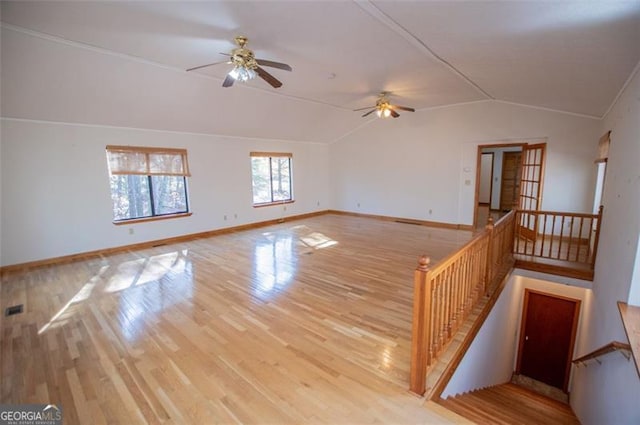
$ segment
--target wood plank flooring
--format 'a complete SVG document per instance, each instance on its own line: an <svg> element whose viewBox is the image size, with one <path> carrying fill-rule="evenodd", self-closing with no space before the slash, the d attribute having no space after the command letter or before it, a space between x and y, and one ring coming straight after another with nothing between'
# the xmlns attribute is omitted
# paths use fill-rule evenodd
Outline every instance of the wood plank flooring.
<svg viewBox="0 0 640 425"><path fill-rule="evenodd" d="M65 424L315 423L456 423L455 415L443 415L408 391L413 271L419 255L426 252L435 262L469 240L472 233L346 216L326 215L273 226L77 262L2 275L0 308L24 303L25 313L1 318L0 403L53 403L63 406Z"/></svg>
<svg viewBox="0 0 640 425"><path fill-rule="evenodd" d="M579 425L580 423L569 405L550 398L514 384L509 383L475 391L438 401L444 407L478 424L504 425L517 424L527 425L554 424Z"/></svg>

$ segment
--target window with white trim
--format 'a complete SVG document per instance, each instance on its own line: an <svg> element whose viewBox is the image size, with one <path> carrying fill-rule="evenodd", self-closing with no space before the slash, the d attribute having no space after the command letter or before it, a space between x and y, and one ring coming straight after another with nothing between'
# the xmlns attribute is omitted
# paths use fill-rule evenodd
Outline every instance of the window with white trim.
<svg viewBox="0 0 640 425"><path fill-rule="evenodd" d="M253 206L262 206L293 201L292 190L292 153L259 152L250 152L251 161L253 200Z"/></svg>
<svg viewBox="0 0 640 425"><path fill-rule="evenodd" d="M110 183L114 222L151 218L166 218L189 213L186 177L190 176L187 159L187 151L183 149L119 146L109 145L106 149L110 178Z"/></svg>

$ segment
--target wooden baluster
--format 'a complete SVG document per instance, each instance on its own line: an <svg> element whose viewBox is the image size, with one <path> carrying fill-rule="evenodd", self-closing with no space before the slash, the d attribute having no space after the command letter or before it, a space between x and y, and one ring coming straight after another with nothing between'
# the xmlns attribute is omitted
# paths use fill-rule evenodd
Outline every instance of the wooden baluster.
<svg viewBox="0 0 640 425"><path fill-rule="evenodd" d="M553 214L552 219L551 234L550 239L549 250L548 254L548 258L552 258L552 249L554 244L553 243L555 232L556 216L554 215Z"/></svg>
<svg viewBox="0 0 640 425"><path fill-rule="evenodd" d="M545 243L545 237L547 225L547 220L548 214L544 214L543 217L543 228L540 246L539 255L541 258L543 255L543 251ZM552 229L551 236L552 237L553 235L553 231Z"/></svg>
<svg viewBox="0 0 640 425"><path fill-rule="evenodd" d="M431 310L431 322L430 333L431 331L430 342L431 362L435 361L439 348L439 336L440 320L442 307L440 295L442 284L442 274L437 275L439 276L432 275L431 282L432 287Z"/></svg>
<svg viewBox="0 0 640 425"><path fill-rule="evenodd" d="M483 286L482 290L484 294L488 295L491 284L492 286L494 264L493 257L493 247L494 229L495 227L493 219L490 215L484 228L488 233L488 241L489 241L487 249L487 262L485 268L485 274L483 277Z"/></svg>
<svg viewBox="0 0 640 425"><path fill-rule="evenodd" d="M446 295L445 301L446 305L445 316L445 325L443 329L444 338L445 344L449 339L451 332L451 325L453 313L453 287L458 277L459 265L460 263L456 262L451 265L450 270L449 278L446 287L445 295Z"/></svg>
<svg viewBox="0 0 640 425"><path fill-rule="evenodd" d="M560 260L562 256L562 252L563 236L565 220L565 215L561 215L560 232L560 236L558 249L558 253L556 258Z"/></svg>
<svg viewBox="0 0 640 425"><path fill-rule="evenodd" d="M430 258L424 255L419 258L418 265L414 273L414 295L413 316L411 360L410 383L410 390L419 395L423 395L426 388L426 376L427 368L431 361L433 354L431 340L432 335L431 330L432 310L431 312L432 289L431 278L429 270Z"/></svg>
<svg viewBox="0 0 640 425"><path fill-rule="evenodd" d="M580 217L579 234L578 232L579 237L578 248L576 252L575 259L576 262L580 261L579 260L579 256L581 248L583 238L582 237L583 233L584 217Z"/></svg>
<svg viewBox="0 0 640 425"><path fill-rule="evenodd" d="M462 265L458 271L458 276L453 283L452 296L452 306L451 329L451 335L455 332L457 328L458 318L460 315L460 301L459 294L460 288L464 278L465 271L464 264L460 264Z"/></svg>
<svg viewBox="0 0 640 425"><path fill-rule="evenodd" d="M569 227L569 236L567 253L566 260L570 262L571 256L571 250L574 245L575 244L573 235L574 221L575 216L570 216Z"/></svg>
<svg viewBox="0 0 640 425"><path fill-rule="evenodd" d="M440 275L440 281L438 287L438 300L436 301L439 305L439 309L438 326L437 351L438 355L444 347L444 329L446 325L446 303L445 298L446 290L448 279L448 269Z"/></svg>
<svg viewBox="0 0 640 425"><path fill-rule="evenodd" d="M516 211L516 217L513 224L514 234L514 239L516 240L515 245L515 252L517 253L521 253L520 250L520 239L519 232L516 231L516 226L518 225L520 218L521 213L518 211Z"/></svg>

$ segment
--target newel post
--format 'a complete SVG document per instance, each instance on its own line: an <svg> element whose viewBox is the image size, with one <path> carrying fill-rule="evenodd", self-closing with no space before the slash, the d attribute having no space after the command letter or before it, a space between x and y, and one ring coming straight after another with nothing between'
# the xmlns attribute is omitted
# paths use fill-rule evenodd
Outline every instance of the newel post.
<svg viewBox="0 0 640 425"><path fill-rule="evenodd" d="M493 249L494 223L493 218L489 215L485 228L488 233L488 245L487 249L486 270L484 280L484 286L483 290L485 294L488 294L489 288L493 275Z"/></svg>
<svg viewBox="0 0 640 425"><path fill-rule="evenodd" d="M423 395L426 389L426 377L427 367L431 360L430 354L431 302L431 286L429 266L430 262L430 258L423 254L419 259L417 268L414 273L414 285L412 335L411 364L410 379L410 390L419 395Z"/></svg>

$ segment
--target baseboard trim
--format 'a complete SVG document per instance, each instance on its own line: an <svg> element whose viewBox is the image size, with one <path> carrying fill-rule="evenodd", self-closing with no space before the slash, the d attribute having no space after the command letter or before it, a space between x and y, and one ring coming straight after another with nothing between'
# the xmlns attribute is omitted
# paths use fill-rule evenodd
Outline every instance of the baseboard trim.
<svg viewBox="0 0 640 425"><path fill-rule="evenodd" d="M40 267L58 264L62 264L127 251L132 251L150 248L162 245L184 242L224 234L272 225L288 221L298 220L323 215L328 214L330 210L323 210L310 213L296 215L230 227L166 238L132 244L96 250L27 262L4 266L0 267L0 275L10 272L27 270Z"/></svg>
<svg viewBox="0 0 640 425"><path fill-rule="evenodd" d="M456 230L472 230L475 228L471 225L457 224L431 221L391 216L378 215L339 210L329 210L328 213L333 214L376 219L386 221L391 221L401 223L419 225L437 228L440 228Z"/></svg>

